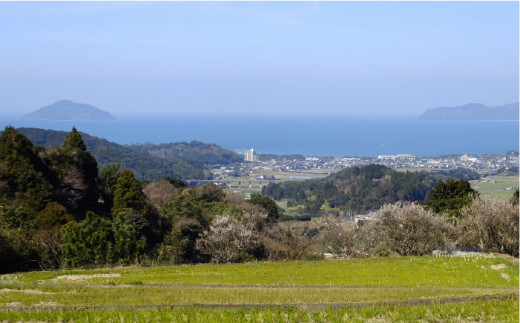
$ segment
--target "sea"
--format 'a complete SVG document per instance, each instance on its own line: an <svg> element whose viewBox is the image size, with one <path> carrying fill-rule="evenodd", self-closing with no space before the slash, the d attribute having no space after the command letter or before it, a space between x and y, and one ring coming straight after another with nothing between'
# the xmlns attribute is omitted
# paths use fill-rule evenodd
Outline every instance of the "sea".
<svg viewBox="0 0 520 323"><path fill-rule="evenodd" d="M372 157L383 155L410 154L419 157L434 157L456 154L504 154L511 150L519 151L519 121L427 121L408 116L361 116L259 115L206 115L152 116L122 116L115 121L31 121L0 117L0 126L2 130L9 125L16 127L33 127L45 129L68 131L75 127L80 131L121 144L164 143L197 141L216 144L224 148L241 153L252 148L258 153L283 154L301 154L305 156L338 157Z"/></svg>

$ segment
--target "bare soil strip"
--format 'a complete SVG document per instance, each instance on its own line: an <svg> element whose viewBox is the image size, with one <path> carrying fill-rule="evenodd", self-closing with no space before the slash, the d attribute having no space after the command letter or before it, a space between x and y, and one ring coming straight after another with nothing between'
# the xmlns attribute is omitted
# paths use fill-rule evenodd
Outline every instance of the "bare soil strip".
<svg viewBox="0 0 520 323"><path fill-rule="evenodd" d="M490 286L474 287L440 286L345 286L323 285L243 285L209 284L139 284L131 283L129 284L82 284L81 287L98 288L129 288L127 287L152 288L179 289L190 288L219 289L302 289L332 290L337 289L436 289L455 290L459 289L472 290L483 290L487 289L500 290L519 290L515 287L494 287ZM43 284L38 287L69 287L76 286L78 285L55 284Z"/></svg>
<svg viewBox="0 0 520 323"><path fill-rule="evenodd" d="M427 305L442 304L465 303L476 301L505 300L516 300L519 298L517 292L505 295L493 295L471 296L440 298L420 299L414 299L398 301L370 302L348 303L333 303L311 304L203 304L175 305L165 304L161 305L109 306L105 305L97 306L46 306L45 309L54 311L59 310L63 311L66 310L147 310L170 309L186 309L190 308L213 309L231 309L254 308L285 308L290 307L305 311L312 311L326 309L338 310L346 308L363 308L385 306L408 306ZM25 311L42 310L42 306L16 306L12 307L0 308L0 311Z"/></svg>

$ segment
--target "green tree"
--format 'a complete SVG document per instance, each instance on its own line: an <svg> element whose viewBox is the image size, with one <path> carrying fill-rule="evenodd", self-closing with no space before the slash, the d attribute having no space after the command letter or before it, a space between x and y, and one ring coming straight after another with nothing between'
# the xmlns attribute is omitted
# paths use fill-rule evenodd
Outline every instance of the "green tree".
<svg viewBox="0 0 520 323"><path fill-rule="evenodd" d="M258 194L253 194L250 200L248 201L252 204L257 205L265 209L267 213L267 222L274 222L279 219L279 214L278 207L275 201L266 196L265 196Z"/></svg>
<svg viewBox="0 0 520 323"><path fill-rule="evenodd" d="M86 146L76 128L73 128L71 132L66 136L58 153L52 157L59 160L58 165L61 176L61 184L57 192L56 197L58 202L63 205L78 218L82 218L87 210L105 213L104 205L99 201L102 201L103 192L98 177L98 167L96 159L87 151Z"/></svg>
<svg viewBox="0 0 520 323"><path fill-rule="evenodd" d="M209 210L205 207L205 203L200 200L193 194L185 194L187 195L174 196L162 206L161 212L171 225L171 231L166 236L163 244L159 250L159 255L160 261L165 261L177 263L193 261L196 257L197 253L194 249L195 241L199 236L209 225L211 216Z"/></svg>
<svg viewBox="0 0 520 323"><path fill-rule="evenodd" d="M96 159L87 151L87 148L81 136L77 130L74 127L66 137L62 145L63 152L66 155L68 164L72 166L80 168L85 176L85 180L89 182L97 181L98 173L98 168Z"/></svg>
<svg viewBox="0 0 520 323"><path fill-rule="evenodd" d="M0 203L0 224L7 228L22 228L29 229L31 226L31 220L24 207L24 206L14 203L6 203L2 205Z"/></svg>
<svg viewBox="0 0 520 323"><path fill-rule="evenodd" d="M125 169L120 174L117 180L114 191L114 204L112 208L112 215L116 215L125 210L126 209L132 209L142 216L145 217L148 211L145 194L143 193L139 182L130 170Z"/></svg>
<svg viewBox="0 0 520 323"><path fill-rule="evenodd" d="M62 242L61 246L62 256L62 266L67 267L77 267L98 266L110 263L113 257L113 233L109 224L97 215L92 212L87 212L85 220L80 223L69 223L62 228Z"/></svg>
<svg viewBox="0 0 520 323"><path fill-rule="evenodd" d="M110 164L103 167L100 172L100 177L105 189L106 194L111 197L113 197L118 178L120 174L120 165L117 163L113 163L115 164Z"/></svg>
<svg viewBox="0 0 520 323"><path fill-rule="evenodd" d="M12 127L7 127L0 136L0 198L15 199L19 200L21 204L25 204L26 212L30 213L34 216L52 199L52 175L50 170L41 158L37 154L38 148L34 146L26 137L19 133Z"/></svg>
<svg viewBox="0 0 520 323"><path fill-rule="evenodd" d="M464 180L458 180L451 178L446 181L439 181L432 190L428 194L428 198L423 204L429 209L439 214L446 214L450 217L460 217L460 210L465 206L471 205L473 199L479 195L471 186L469 182Z"/></svg>
<svg viewBox="0 0 520 323"><path fill-rule="evenodd" d="M224 200L225 194L221 188L213 183L210 183L203 186L199 186L192 189L190 193L195 195L199 199L207 203L219 202Z"/></svg>
<svg viewBox="0 0 520 323"><path fill-rule="evenodd" d="M157 261L160 263L165 263L171 265L183 263L192 260L195 241L194 239L190 240L189 233L183 233L182 230L189 228L189 224L183 227L175 226L169 233L165 235L164 241L157 250Z"/></svg>
<svg viewBox="0 0 520 323"><path fill-rule="evenodd" d="M162 214L170 219L174 222L182 218L188 218L193 219L197 221L205 227L209 226L210 219L204 209L204 204L195 196L190 194L185 196L174 196L162 206Z"/></svg>
<svg viewBox="0 0 520 323"><path fill-rule="evenodd" d="M71 131L66 137L63 143L63 148L65 151L69 151L76 150L85 151L87 150L86 145L85 145L81 136L75 127L71 130Z"/></svg>
<svg viewBox="0 0 520 323"><path fill-rule="evenodd" d="M112 227L114 240L113 255L114 260L119 263L125 265L133 263L138 263L143 252L146 246L146 238L141 234L142 230L148 223L144 218L131 209L127 209L114 216Z"/></svg>

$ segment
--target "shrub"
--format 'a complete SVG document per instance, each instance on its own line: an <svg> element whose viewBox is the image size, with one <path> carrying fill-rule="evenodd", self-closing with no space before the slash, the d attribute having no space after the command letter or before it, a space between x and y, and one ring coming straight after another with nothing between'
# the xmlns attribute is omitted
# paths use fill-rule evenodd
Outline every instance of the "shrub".
<svg viewBox="0 0 520 323"><path fill-rule="evenodd" d="M33 227L41 229L49 229L53 227L65 224L73 220L72 215L68 214L65 209L60 203L54 202L49 202L46 206L38 215L33 221Z"/></svg>
<svg viewBox="0 0 520 323"><path fill-rule="evenodd" d="M302 226L296 226L291 222L282 222L273 224L264 231L263 242L266 254L269 259L280 260L296 260L308 258L310 254L310 249L312 246L318 239L317 231L314 229L309 229L308 225Z"/></svg>
<svg viewBox="0 0 520 323"><path fill-rule="evenodd" d="M163 243L158 246L156 253L156 259L158 263L171 265L184 263L192 258L188 254L193 247L191 241L185 236L183 234L180 227L174 227L171 232L165 235Z"/></svg>
<svg viewBox="0 0 520 323"><path fill-rule="evenodd" d="M461 235L461 245L469 247L476 247L484 249L489 249L496 252L505 253L515 256L519 256L519 210L518 205L505 201L479 198L474 201L472 205L461 210L462 220L457 224Z"/></svg>
<svg viewBox="0 0 520 323"><path fill-rule="evenodd" d="M22 271L38 269L40 261L40 245L36 239L34 239L31 231L22 227L16 228L9 228L0 223L0 274L18 271Z"/></svg>

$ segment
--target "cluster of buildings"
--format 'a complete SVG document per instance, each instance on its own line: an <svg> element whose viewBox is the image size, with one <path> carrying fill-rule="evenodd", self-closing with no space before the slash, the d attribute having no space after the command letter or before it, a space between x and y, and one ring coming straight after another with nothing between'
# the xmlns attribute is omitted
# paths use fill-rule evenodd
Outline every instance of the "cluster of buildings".
<svg viewBox="0 0 520 323"><path fill-rule="evenodd" d="M474 170L491 170L508 169L519 166L519 159L518 152L514 151L509 152L504 155L493 154L485 155L452 155L436 157L417 157L409 154L387 155L382 155L375 157L345 157L339 158L314 156L297 159L260 161L252 148L245 153L245 163L237 167L233 167L233 171L245 174L254 171L264 170L279 171L304 171L314 169L335 170L355 166L362 166L370 164L380 164L392 168L432 169L445 170L460 168L464 168Z"/></svg>

